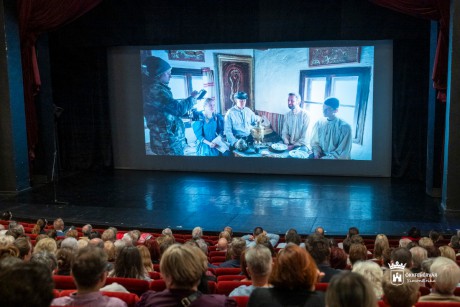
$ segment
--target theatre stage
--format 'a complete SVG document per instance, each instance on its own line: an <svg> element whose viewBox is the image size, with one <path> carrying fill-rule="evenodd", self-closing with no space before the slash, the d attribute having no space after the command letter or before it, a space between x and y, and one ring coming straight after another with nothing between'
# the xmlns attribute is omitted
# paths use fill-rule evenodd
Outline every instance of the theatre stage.
<svg viewBox="0 0 460 307"><path fill-rule="evenodd" d="M83 172L61 177L56 185L56 198L53 183L44 184L15 196L0 196L1 211L11 210L16 218L33 220L42 217L50 221L61 216L67 225L89 223L104 227L110 225L135 229L161 229L168 227L178 231L189 231L199 225L207 232L217 232L229 224L236 232L249 233L256 226L261 226L268 231L281 234L294 227L301 234L311 233L317 225L324 227L328 235L344 235L350 226L357 226L364 235L373 235L381 233L393 236L403 235L412 226L419 227L425 235L433 228L447 234L453 234L460 225L460 216L442 211L439 199L426 196L424 183L387 178L302 176L170 172L123 170Z"/></svg>

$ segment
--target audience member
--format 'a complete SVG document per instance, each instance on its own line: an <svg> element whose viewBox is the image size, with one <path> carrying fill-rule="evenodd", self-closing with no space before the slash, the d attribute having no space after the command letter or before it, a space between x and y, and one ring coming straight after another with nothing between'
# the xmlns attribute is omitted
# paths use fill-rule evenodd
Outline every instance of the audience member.
<svg viewBox="0 0 460 307"><path fill-rule="evenodd" d="M418 273L421 272L421 265L424 260L428 258L426 249L418 246L419 247L414 247L410 249L410 252L412 256L412 266L408 268L414 273Z"/></svg>
<svg viewBox="0 0 460 307"><path fill-rule="evenodd" d="M218 239L216 250L219 251L227 252L228 246L228 242L226 238L222 237ZM227 233L226 231L225 233Z"/></svg>
<svg viewBox="0 0 460 307"><path fill-rule="evenodd" d="M135 278L149 281L152 280L148 277L143 265L141 255L139 251L136 247L130 246L124 246L120 251L116 258L113 270L109 274L110 278L111 277Z"/></svg>
<svg viewBox="0 0 460 307"><path fill-rule="evenodd" d="M279 240L279 235L275 234L268 233L264 231L262 227L255 227L252 235L249 234L242 237L246 242L247 247L253 246L256 244L255 240L259 235L263 234L267 236L270 240L271 244L275 247L277 244Z"/></svg>
<svg viewBox="0 0 460 307"><path fill-rule="evenodd" d="M61 250L63 248L68 248L75 252L78 248L78 242L76 238L72 237L68 237L63 240L62 241L60 246Z"/></svg>
<svg viewBox="0 0 460 307"><path fill-rule="evenodd" d="M305 243L307 250L315 261L318 268L324 275L321 280L321 282L329 282L332 277L336 274L342 272L331 267L330 263L330 259L331 249L329 245L329 240L322 235L314 234L307 238Z"/></svg>
<svg viewBox="0 0 460 307"><path fill-rule="evenodd" d="M254 289L249 298L248 306L324 306L324 295L320 292L315 292L315 285L318 281L320 276L319 272L313 259L306 250L294 244L289 244L279 252L275 262L272 273L269 278L269 283L273 285L273 288L258 288Z"/></svg>
<svg viewBox="0 0 460 307"><path fill-rule="evenodd" d="M407 245L411 242L413 242L408 238L401 238L399 241L399 247L407 247Z"/></svg>
<svg viewBox="0 0 460 307"><path fill-rule="evenodd" d="M192 239L196 240L201 239L202 235L203 237L203 232L202 228L197 226L198 227L195 227L192 231Z"/></svg>
<svg viewBox="0 0 460 307"><path fill-rule="evenodd" d="M116 254L115 247L112 241L106 241L102 243L104 244L103 248L106 253L108 262L114 262L116 258Z"/></svg>
<svg viewBox="0 0 460 307"><path fill-rule="evenodd" d="M9 235L3 235L5 236L0 236L0 248L5 247L14 243L15 239L13 236Z"/></svg>
<svg viewBox="0 0 460 307"><path fill-rule="evenodd" d="M366 261L360 261L354 264L352 271L361 275L368 280L371 285L374 292L377 300L381 300L383 293L382 286L383 272L379 265L372 261L368 260Z"/></svg>
<svg viewBox="0 0 460 307"><path fill-rule="evenodd" d="M224 238L228 241L226 242L231 242L232 237L231 236L229 232L227 231L223 231L219 233L219 239Z"/></svg>
<svg viewBox="0 0 460 307"><path fill-rule="evenodd" d="M55 254L47 251L43 251L36 253L34 251L30 260L31 263L35 263L35 264L39 263L44 265L49 269L50 273L54 272L54 271L57 267L57 260Z"/></svg>
<svg viewBox="0 0 460 307"><path fill-rule="evenodd" d="M232 227L228 226L224 227L223 231L225 231L229 233L232 238L233 236L233 231Z"/></svg>
<svg viewBox="0 0 460 307"><path fill-rule="evenodd" d="M63 236L65 235L64 230L64 222L62 218L56 218L58 219L54 220L53 225L54 230L56 230L56 235L59 236Z"/></svg>
<svg viewBox="0 0 460 307"><path fill-rule="evenodd" d="M104 242L101 238L94 238L89 241L89 245L96 247L103 248L104 248L105 244L105 242L107 242L108 241L112 243L113 246L113 241L109 240L108 240Z"/></svg>
<svg viewBox="0 0 460 307"><path fill-rule="evenodd" d="M46 251L50 253L55 254L57 250L57 245L55 240L50 238L45 238L36 243L34 248L33 253L39 253L43 251Z"/></svg>
<svg viewBox="0 0 460 307"><path fill-rule="evenodd" d="M89 238L87 237L81 237L77 242L77 248L80 249L81 249L89 245Z"/></svg>
<svg viewBox="0 0 460 307"><path fill-rule="evenodd" d="M416 227L411 227L408 232L407 235L407 237L403 237L403 238L407 238L411 240L412 241L417 241L421 238L421 234L420 230Z"/></svg>
<svg viewBox="0 0 460 307"><path fill-rule="evenodd" d="M443 238L441 234L436 230L431 230L429 233L429 238L431 239L435 246L439 246L440 240L444 239Z"/></svg>
<svg viewBox="0 0 460 307"><path fill-rule="evenodd" d="M217 266L210 264L209 265L210 267L217 268L217 267L222 268L239 268L240 266L240 260L242 252L246 249L246 241L242 238L233 238L231 246L229 251L227 252L231 254L231 259L224 262Z"/></svg>
<svg viewBox="0 0 460 307"><path fill-rule="evenodd" d="M101 239L104 241L110 241L115 242L116 240L116 233L113 228L107 228L102 234Z"/></svg>
<svg viewBox="0 0 460 307"><path fill-rule="evenodd" d="M57 251L56 255L57 263L57 270L55 274L57 275L61 275L70 276L71 265L74 260L75 256L76 250L75 250L68 248L62 248Z"/></svg>
<svg viewBox="0 0 460 307"><path fill-rule="evenodd" d="M233 290L228 296L249 296L254 289L260 287L269 287L268 279L270 274L272 270L272 258L271 253L269 249L262 245L257 244L256 246L252 247L245 251L244 256L246 263L246 269L249 276L252 281L252 285L247 286L243 285Z"/></svg>
<svg viewBox="0 0 460 307"><path fill-rule="evenodd" d="M323 227L319 226L317 228L316 226L314 233L320 235L325 235L325 231Z"/></svg>
<svg viewBox="0 0 460 307"><path fill-rule="evenodd" d="M382 255L384 250L389 248L389 242L387 236L383 234L378 234L376 237L374 244L374 258L380 260L384 259L383 258Z"/></svg>
<svg viewBox="0 0 460 307"><path fill-rule="evenodd" d="M454 249L460 249L460 237L456 235L453 235L450 240L449 246L453 248Z"/></svg>
<svg viewBox="0 0 460 307"><path fill-rule="evenodd" d="M62 306L112 306L116 307L127 306L125 302L117 298L105 296L99 291L106 281L107 275L107 261L106 256L103 250L92 246L87 247L79 250L71 267L72 275L75 281L77 288L77 292L69 296L54 299L51 305Z"/></svg>
<svg viewBox="0 0 460 307"><path fill-rule="evenodd" d="M44 265L36 263L17 263L7 268L3 268L0 271L0 306L8 307L19 306L49 307L53 299L53 285L54 285L51 274Z"/></svg>
<svg viewBox="0 0 460 307"><path fill-rule="evenodd" d="M143 245L138 245L137 247L139 251L141 256L142 262L145 272L150 273L148 272L153 272L154 270L153 264L151 260L151 256L149 251L147 247Z"/></svg>
<svg viewBox="0 0 460 307"><path fill-rule="evenodd" d="M8 221L12 220L13 216L14 215L10 212L12 211L6 211L2 213L1 220Z"/></svg>
<svg viewBox="0 0 460 307"><path fill-rule="evenodd" d="M349 260L351 264L352 265L358 261L366 261L367 259L367 249L365 245L357 243L355 243L351 245L349 255Z"/></svg>
<svg viewBox="0 0 460 307"><path fill-rule="evenodd" d="M440 248L439 246L440 256L448 258L454 261L456 261L456 257L455 250L449 246L441 246Z"/></svg>
<svg viewBox="0 0 460 307"><path fill-rule="evenodd" d="M406 248L404 248L398 247L400 248L395 248L391 253L391 263L395 263L397 262L401 264L405 264L407 269L411 269L413 264L412 255L410 251Z"/></svg>
<svg viewBox="0 0 460 307"><path fill-rule="evenodd" d="M415 305L418 300L420 296L419 287L420 289L420 284L417 282L406 282L399 284L393 284L391 271L387 270L384 274L382 283L383 293L384 291L383 300L386 306L391 307L411 307ZM404 275L406 276L411 273L409 269L404 269Z"/></svg>
<svg viewBox="0 0 460 307"><path fill-rule="evenodd" d="M84 237L88 237L88 239L91 235L92 230L92 226L91 224L87 224L82 227L82 233Z"/></svg>
<svg viewBox="0 0 460 307"><path fill-rule="evenodd" d="M262 245L268 248L270 251L272 255L272 257L276 257L276 251L274 247L272 245L269 238L265 235L262 234L262 235L257 236L256 240L256 245Z"/></svg>
<svg viewBox="0 0 460 307"><path fill-rule="evenodd" d="M426 248L430 246L434 246L434 244L432 240L430 238L426 237L423 237L418 240L418 245L421 247L426 249Z"/></svg>
<svg viewBox="0 0 460 307"><path fill-rule="evenodd" d="M331 247L330 264L331 267L335 269L342 270L346 269L347 263L347 259L348 257L344 250L338 247Z"/></svg>
<svg viewBox="0 0 460 307"><path fill-rule="evenodd" d="M431 283L432 288L432 292L428 295L420 297L419 301L422 302L433 301L456 302L460 302L460 297L454 295L454 291L459 282L460 278L460 269L456 263L450 259L443 257L437 257L433 262L431 266L430 271L435 276L435 282Z"/></svg>
<svg viewBox="0 0 460 307"><path fill-rule="evenodd" d="M329 284L326 294L326 306L335 307L368 307L377 306L377 301L375 294L369 281L359 274L352 272L344 272L344 273L335 275Z"/></svg>
<svg viewBox="0 0 460 307"><path fill-rule="evenodd" d="M21 237L17 239L16 239L13 244L19 251L19 258L25 261L29 261L32 255L33 246L32 245L29 238L27 237Z"/></svg>
<svg viewBox="0 0 460 307"><path fill-rule="evenodd" d="M433 257L433 258L441 256L441 254L439 250L436 246L427 246L425 248L427 252L427 257Z"/></svg>
<svg viewBox="0 0 460 307"><path fill-rule="evenodd" d="M301 238L296 229L291 228L291 229L288 230L285 235L285 243L287 244L292 243L300 246L302 242L301 243ZM302 245L304 245L303 243Z"/></svg>
<svg viewBox="0 0 460 307"><path fill-rule="evenodd" d="M47 220L45 219L39 218L41 219L38 219L31 232L33 234L45 234L45 228L47 224Z"/></svg>
<svg viewBox="0 0 460 307"><path fill-rule="evenodd" d="M212 295L204 294L200 295L198 288L201 278L207 269L207 260L205 254L198 248L193 246L176 244L171 246L164 252L160 264L160 269L167 289L161 292L157 292L149 291L143 294L137 305L138 307L151 306L167 307L168 306L182 306L181 302L185 300L196 306L238 306L234 300L223 295Z"/></svg>

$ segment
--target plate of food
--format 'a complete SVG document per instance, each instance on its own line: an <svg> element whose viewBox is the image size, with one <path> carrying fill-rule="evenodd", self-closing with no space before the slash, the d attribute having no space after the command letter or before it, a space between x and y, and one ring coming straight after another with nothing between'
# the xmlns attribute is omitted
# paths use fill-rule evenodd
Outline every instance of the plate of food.
<svg viewBox="0 0 460 307"><path fill-rule="evenodd" d="M306 151L298 150L291 150L289 153L289 155L293 158L303 159L307 159L309 156L309 155Z"/></svg>
<svg viewBox="0 0 460 307"><path fill-rule="evenodd" d="M276 143L272 144L270 148L274 151L277 152L283 152L288 149L288 146L284 144L280 143Z"/></svg>

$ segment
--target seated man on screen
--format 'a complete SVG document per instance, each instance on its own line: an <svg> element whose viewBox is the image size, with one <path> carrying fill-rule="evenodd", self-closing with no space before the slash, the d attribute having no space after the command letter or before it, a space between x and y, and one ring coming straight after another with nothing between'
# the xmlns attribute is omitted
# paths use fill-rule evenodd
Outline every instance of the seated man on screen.
<svg viewBox="0 0 460 307"><path fill-rule="evenodd" d="M143 65L146 69L144 77L143 91L144 107L144 114L150 133L150 143L151 151L156 155L184 155L184 148L186 147L185 132L185 128L181 117L191 110L196 103L197 91L193 91L190 97L182 100L177 100L173 98L171 89L168 85L171 78L171 66L161 58L153 56L149 56L144 60Z"/></svg>
<svg viewBox="0 0 460 307"><path fill-rule="evenodd" d="M337 98L330 97L325 100L323 106L323 114L326 119L321 119L316 122L312 130L311 143L313 154L309 157L316 159L350 159L350 155L352 144L352 134L350 125L336 116L340 104Z"/></svg>
<svg viewBox="0 0 460 307"><path fill-rule="evenodd" d="M291 111L285 114L283 127L282 130L282 138L283 142L291 148L298 147L306 145L306 137L308 126L310 121L310 117L307 111L301 108L301 100L298 94L292 93L288 93L288 106Z"/></svg>
<svg viewBox="0 0 460 307"><path fill-rule="evenodd" d="M234 94L235 104L232 108L228 110L226 114L225 119L224 129L227 140L230 144L230 145L234 146L237 141L242 138L248 138L250 142L252 138L250 132L251 128L260 120L260 117L256 115L252 110L246 107L246 104L248 97L247 93L243 92L238 92Z"/></svg>

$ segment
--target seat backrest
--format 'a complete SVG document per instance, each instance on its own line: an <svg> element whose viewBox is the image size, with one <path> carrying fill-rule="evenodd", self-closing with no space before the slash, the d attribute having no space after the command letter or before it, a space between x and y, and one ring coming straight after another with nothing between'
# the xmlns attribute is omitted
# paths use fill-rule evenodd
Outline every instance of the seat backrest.
<svg viewBox="0 0 460 307"><path fill-rule="evenodd" d="M247 286L252 284L252 282L250 281L243 282L239 281L222 281L217 283L216 293L228 296L234 289L242 285L246 285Z"/></svg>
<svg viewBox="0 0 460 307"><path fill-rule="evenodd" d="M246 276L244 275L221 275L217 277L217 282L222 281L240 281L246 278Z"/></svg>
<svg viewBox="0 0 460 307"><path fill-rule="evenodd" d="M239 268L216 268L214 271L216 276L225 275L237 275L241 273L241 269Z"/></svg>
<svg viewBox="0 0 460 307"><path fill-rule="evenodd" d="M150 278L154 280L160 279L162 278L160 273L158 272L150 272L148 273Z"/></svg>
<svg viewBox="0 0 460 307"><path fill-rule="evenodd" d="M72 276L53 275L53 279L55 284L54 288L59 290L76 289L76 285L74 280Z"/></svg>
<svg viewBox="0 0 460 307"><path fill-rule="evenodd" d="M149 290L149 282L145 280L143 280L132 278L111 277L107 277L105 285L109 285L115 282L123 286L124 287L130 292L134 293L140 296L145 292Z"/></svg>
<svg viewBox="0 0 460 307"><path fill-rule="evenodd" d="M120 299L124 301L128 306L129 307L135 307L137 303L140 299L138 295L134 293L114 292L110 292L102 291L103 295L111 297L115 297Z"/></svg>
<svg viewBox="0 0 460 307"><path fill-rule="evenodd" d="M149 289L154 291L156 292L160 292L166 289L166 285L164 280L162 279L158 279L160 280L154 280L150 282L150 286Z"/></svg>
<svg viewBox="0 0 460 307"><path fill-rule="evenodd" d="M238 307L246 307L248 303L249 299L249 296L234 296L232 297L237 303Z"/></svg>
<svg viewBox="0 0 460 307"><path fill-rule="evenodd" d="M224 262L226 261L226 256L212 256L211 255L210 260L211 263Z"/></svg>
<svg viewBox="0 0 460 307"><path fill-rule="evenodd" d="M326 292L327 289L329 284L327 283L317 283L315 286L315 290L317 291Z"/></svg>
<svg viewBox="0 0 460 307"><path fill-rule="evenodd" d="M208 247L209 254L208 255L209 259L210 258L218 256L224 257L226 256L226 252L225 251L221 251L213 250L215 251L210 251Z"/></svg>
<svg viewBox="0 0 460 307"><path fill-rule="evenodd" d="M207 294L215 294L216 292L217 285L215 281L208 281L208 289L209 293Z"/></svg>

